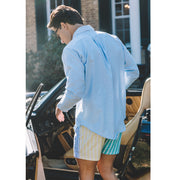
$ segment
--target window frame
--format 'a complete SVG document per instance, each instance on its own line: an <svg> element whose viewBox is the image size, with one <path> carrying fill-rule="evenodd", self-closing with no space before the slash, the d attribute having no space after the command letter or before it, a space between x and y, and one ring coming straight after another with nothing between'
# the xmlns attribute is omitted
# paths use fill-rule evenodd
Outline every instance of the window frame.
<svg viewBox="0 0 180 180"><path fill-rule="evenodd" d="M130 0L119 0L119 2L116 2L116 0L111 0L112 6L112 33L116 35L117 34L116 21L116 20L120 19L124 19L129 18L129 22L130 20L130 14L126 15L124 15L123 6L121 8L122 15L116 15L116 5L119 4L126 5L124 4L128 3L128 5ZM125 34L125 30L124 29L123 34ZM129 27L129 33L130 31L130 25Z"/></svg>

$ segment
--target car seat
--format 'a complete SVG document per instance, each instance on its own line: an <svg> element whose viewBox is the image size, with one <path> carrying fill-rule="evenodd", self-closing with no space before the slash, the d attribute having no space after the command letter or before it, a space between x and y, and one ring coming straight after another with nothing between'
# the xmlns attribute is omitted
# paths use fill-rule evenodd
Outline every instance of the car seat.
<svg viewBox="0 0 180 180"><path fill-rule="evenodd" d="M135 146L137 142L139 133L138 133L140 128L141 116L143 114L144 110L149 109L151 105L150 101L151 97L150 98L151 84L151 80L149 77L145 82L143 88L141 98L140 106L137 112L133 118L126 124L126 132L125 130L122 134L121 143L120 152L117 156L114 163L114 167L118 169L118 173L119 171L122 177L123 176L125 172L125 170L129 162L130 161L131 161L132 154L135 148Z"/></svg>

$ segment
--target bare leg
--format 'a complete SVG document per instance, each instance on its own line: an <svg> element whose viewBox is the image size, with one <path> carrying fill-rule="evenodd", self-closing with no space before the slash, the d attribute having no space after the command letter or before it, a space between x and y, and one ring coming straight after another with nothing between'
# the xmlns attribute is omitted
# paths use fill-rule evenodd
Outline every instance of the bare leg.
<svg viewBox="0 0 180 180"><path fill-rule="evenodd" d="M92 161L80 159L77 159L77 160L79 167L80 176L80 180L94 180L94 176L96 167L97 161Z"/></svg>
<svg viewBox="0 0 180 180"><path fill-rule="evenodd" d="M118 180L118 179L115 175L113 169L113 163L116 156L117 155L109 155L101 154L101 156L100 160L99 160L97 165L98 167L98 169L103 179L104 180Z"/></svg>

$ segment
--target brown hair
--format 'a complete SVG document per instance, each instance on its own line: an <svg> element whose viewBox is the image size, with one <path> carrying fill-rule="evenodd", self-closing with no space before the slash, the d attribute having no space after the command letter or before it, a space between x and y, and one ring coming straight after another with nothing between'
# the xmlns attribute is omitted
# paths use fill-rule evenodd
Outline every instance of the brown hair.
<svg viewBox="0 0 180 180"><path fill-rule="evenodd" d="M58 28L60 27L60 23L62 22L64 23L68 23L72 25L77 24L83 24L83 19L79 13L78 11L71 7L63 5L58 6L56 9L55 8L52 12L50 16L50 21L47 26L49 28L53 28L51 27Z"/></svg>

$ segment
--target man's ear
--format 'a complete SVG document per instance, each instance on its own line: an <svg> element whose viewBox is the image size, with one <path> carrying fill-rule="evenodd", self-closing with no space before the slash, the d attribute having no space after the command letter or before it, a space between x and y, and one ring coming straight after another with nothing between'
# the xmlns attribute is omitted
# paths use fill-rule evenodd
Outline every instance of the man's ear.
<svg viewBox="0 0 180 180"><path fill-rule="evenodd" d="M66 29L68 29L67 23L62 22L60 23L61 27L61 28Z"/></svg>

